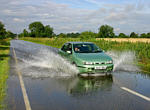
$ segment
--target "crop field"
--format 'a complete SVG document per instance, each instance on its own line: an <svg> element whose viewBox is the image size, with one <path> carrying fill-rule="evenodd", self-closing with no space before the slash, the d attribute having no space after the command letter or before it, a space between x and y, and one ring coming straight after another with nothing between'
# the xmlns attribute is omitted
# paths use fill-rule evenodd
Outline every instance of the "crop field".
<svg viewBox="0 0 150 110"><path fill-rule="evenodd" d="M9 40L7 39L5 40L1 40L0 43L0 109L3 109L7 106L4 104L4 100L6 95L6 81L8 77L9 63L8 65L9 55Z"/></svg>
<svg viewBox="0 0 150 110"><path fill-rule="evenodd" d="M139 42L150 43L150 39L146 38L103 38L103 39L107 41L111 41L124 42L134 42L132 43ZM96 38L98 40L102 40L102 38Z"/></svg>
<svg viewBox="0 0 150 110"><path fill-rule="evenodd" d="M132 51L136 53L137 61L138 61L137 65L146 73L150 73L150 43L148 43L150 40L150 39L132 39L121 39L123 38L118 39L114 39L116 41L112 41L113 39L94 39L86 40L78 38L57 38L53 39L47 38L33 38L25 37L27 38L22 38L22 40L29 41L37 43L42 44L59 48L65 43L71 41L86 41L93 42L97 45L102 49L106 51L110 50L119 51ZM125 40L128 42L121 42ZM141 42L138 42L139 41Z"/></svg>

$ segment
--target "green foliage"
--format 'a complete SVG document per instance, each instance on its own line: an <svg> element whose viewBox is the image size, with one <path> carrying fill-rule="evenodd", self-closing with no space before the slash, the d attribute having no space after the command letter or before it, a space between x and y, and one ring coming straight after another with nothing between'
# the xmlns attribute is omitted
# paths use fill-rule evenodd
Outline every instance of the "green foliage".
<svg viewBox="0 0 150 110"><path fill-rule="evenodd" d="M138 38L139 37L138 34L134 33L136 32L131 32L130 37L131 38Z"/></svg>
<svg viewBox="0 0 150 110"><path fill-rule="evenodd" d="M25 29L24 28L22 36L24 37L28 37L29 35L28 31Z"/></svg>
<svg viewBox="0 0 150 110"><path fill-rule="evenodd" d="M50 38L54 36L55 35L53 31L53 28L49 26L51 25L48 25L44 26L41 22L34 22L30 24L29 23L29 28L30 32L29 33L26 29L22 30L24 31L17 36L22 37L49 37Z"/></svg>
<svg viewBox="0 0 150 110"><path fill-rule="evenodd" d="M44 32L42 36L43 37L50 37L48 38L53 37L54 33L53 30L54 29L49 26L51 25L46 25L44 28Z"/></svg>
<svg viewBox="0 0 150 110"><path fill-rule="evenodd" d="M16 34L15 34L10 31L6 31L4 24L0 21L0 39L12 38L16 37Z"/></svg>
<svg viewBox="0 0 150 110"><path fill-rule="evenodd" d="M108 25L103 25L99 28L98 37L103 38L114 38L115 36L113 27L112 27Z"/></svg>
<svg viewBox="0 0 150 110"><path fill-rule="evenodd" d="M97 36L97 34L90 31L84 31L86 32L82 32L79 37L82 41L83 40L92 38L96 38Z"/></svg>
<svg viewBox="0 0 150 110"><path fill-rule="evenodd" d="M31 37L41 37L42 35L43 32L44 34L44 25L40 22L34 22L30 24L29 25L29 29L31 32Z"/></svg>
<svg viewBox="0 0 150 110"><path fill-rule="evenodd" d="M67 33L67 38L78 38L80 34L81 33Z"/></svg>
<svg viewBox="0 0 150 110"><path fill-rule="evenodd" d="M148 33L147 34L147 38L150 38L150 32Z"/></svg>
<svg viewBox="0 0 150 110"><path fill-rule="evenodd" d="M7 33L5 27L4 29L4 25L0 20L0 39L4 39L6 34Z"/></svg>
<svg viewBox="0 0 150 110"><path fill-rule="evenodd" d="M140 38L150 38L150 33L145 34L147 33L142 33L140 36Z"/></svg>
<svg viewBox="0 0 150 110"><path fill-rule="evenodd" d="M146 38L148 36L144 33L142 33L140 37L142 38Z"/></svg>
<svg viewBox="0 0 150 110"><path fill-rule="evenodd" d="M117 36L120 38L128 38L130 36L128 36L123 33L121 33Z"/></svg>
<svg viewBox="0 0 150 110"><path fill-rule="evenodd" d="M24 37L23 33L19 33L21 34L18 34L19 39L20 38Z"/></svg>
<svg viewBox="0 0 150 110"><path fill-rule="evenodd" d="M9 46L10 42L9 44L9 39L3 39L5 40L0 40L0 110L2 109L6 109L6 103L5 105L4 101L6 94L6 87L7 83L6 82L8 77L9 65L8 60L9 62Z"/></svg>
<svg viewBox="0 0 150 110"><path fill-rule="evenodd" d="M21 39L21 37L45 37L50 38L54 37L65 38L75 38L86 39L84 40L91 38L121 38L150 38L150 32L148 33L143 33L139 35L134 32L132 32L129 36L123 33L120 33L117 37L114 32L114 28L108 25L103 25L97 30L99 30L98 33L90 32L92 31L87 31L80 33L61 33L57 35L53 32L53 28L48 25L44 26L41 22L37 21L35 22L31 22L33 23L29 24L29 28L27 28L31 31L29 33L26 29L22 30L24 31L18 35ZM18 36L10 31L6 31L4 24L0 21L0 39L11 38L16 38L14 37Z"/></svg>
<svg viewBox="0 0 150 110"><path fill-rule="evenodd" d="M57 35L53 32L53 28L48 25L44 26L41 22L37 21L38 22L31 22L33 23L29 24L29 28L30 32L29 33L26 29L22 30L24 31L17 36L22 37L45 37L50 38L54 37L63 38L78 38L82 39L97 38L97 37L100 38L130 38L128 37L133 38L150 38L150 33L144 33L139 36L134 32L132 32L129 36L123 33L120 33L117 37L114 32L114 28L108 25L103 25L97 30L99 30L98 33L90 32L92 31L87 31L80 33L61 33Z"/></svg>
<svg viewBox="0 0 150 110"><path fill-rule="evenodd" d="M67 38L67 35L63 33L59 33L61 34L57 35L58 38Z"/></svg>
<svg viewBox="0 0 150 110"><path fill-rule="evenodd" d="M6 35L5 36L6 38L10 38L14 39L17 35L11 32L12 31L7 31Z"/></svg>

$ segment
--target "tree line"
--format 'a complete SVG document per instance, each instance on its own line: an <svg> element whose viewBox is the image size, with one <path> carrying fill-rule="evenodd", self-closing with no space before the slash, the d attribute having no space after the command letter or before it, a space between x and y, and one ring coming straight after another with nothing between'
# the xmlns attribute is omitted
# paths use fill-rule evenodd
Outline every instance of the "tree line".
<svg viewBox="0 0 150 110"><path fill-rule="evenodd" d="M29 31L27 31L26 29L22 30L24 31L17 36L21 37L49 37L50 38L55 36L54 31L53 33L53 28L49 26L51 25L48 25L44 26L41 22L34 22L30 24L29 25L29 29L28 27Z"/></svg>
<svg viewBox="0 0 150 110"><path fill-rule="evenodd" d="M7 31L5 28L4 24L0 21L0 39L13 38L14 38L18 35L16 34L15 34L9 30Z"/></svg>
<svg viewBox="0 0 150 110"><path fill-rule="evenodd" d="M18 34L18 36L19 37L42 37L51 38L55 37L60 38L79 38L83 39L96 38L150 38L150 32L148 33L136 34L138 33L132 32L131 31L130 35L127 35L123 33L118 34L120 35L115 35L114 30L114 28L108 25L104 25L100 26L99 30L98 28L98 33L95 33L91 31L86 31L79 33L61 33L56 35L53 30L53 28L49 25L44 26L41 22L37 21L35 22L31 22L33 23L29 24L28 29L29 30L25 29L24 29L22 33ZM0 39L3 39L11 37L11 38L15 38L17 35L17 34L15 34L10 31L6 31L4 24L1 21L0 24Z"/></svg>

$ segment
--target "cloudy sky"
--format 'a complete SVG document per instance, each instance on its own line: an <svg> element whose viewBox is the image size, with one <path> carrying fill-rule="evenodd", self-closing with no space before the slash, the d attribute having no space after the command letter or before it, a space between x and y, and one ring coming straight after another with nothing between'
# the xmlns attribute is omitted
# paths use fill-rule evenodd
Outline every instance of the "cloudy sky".
<svg viewBox="0 0 150 110"><path fill-rule="evenodd" d="M133 31L139 33L141 33L150 32L150 0L0 0L0 21L2 21L5 26L7 30L10 30L15 33L20 33L25 28L27 29L29 24L32 22L36 21L40 21L45 25L49 25L53 27L54 28L54 32L58 34L62 32L66 33L71 32L78 32L89 31L98 32L98 28L102 25L107 24L113 27L114 27L115 33L117 34L122 32L128 34L132 32Z"/></svg>

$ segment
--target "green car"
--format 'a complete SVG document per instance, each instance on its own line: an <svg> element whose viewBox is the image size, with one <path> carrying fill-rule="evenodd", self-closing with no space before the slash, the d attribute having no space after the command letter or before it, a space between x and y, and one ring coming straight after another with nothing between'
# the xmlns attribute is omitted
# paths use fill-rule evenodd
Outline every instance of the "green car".
<svg viewBox="0 0 150 110"><path fill-rule="evenodd" d="M68 59L71 63L76 65L79 71L79 74L90 73L94 74L96 73L101 74L111 72L113 69L113 61L111 57L107 55L99 48L94 44L90 42L67 42L69 43L65 43L59 51L58 53L62 56Z"/></svg>

